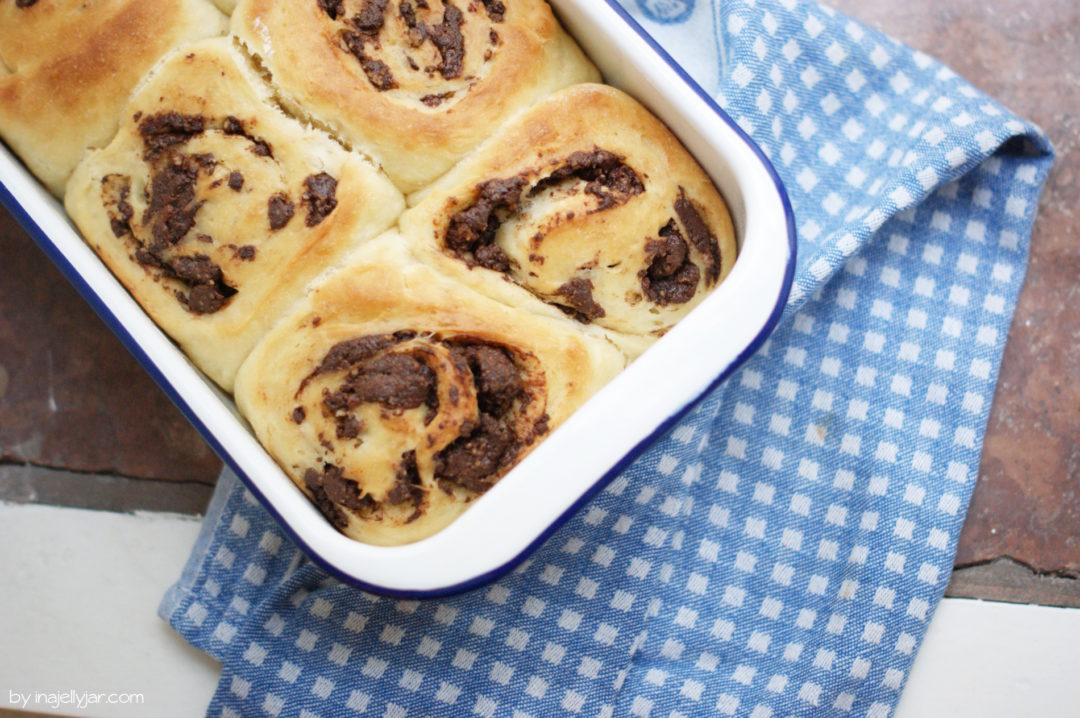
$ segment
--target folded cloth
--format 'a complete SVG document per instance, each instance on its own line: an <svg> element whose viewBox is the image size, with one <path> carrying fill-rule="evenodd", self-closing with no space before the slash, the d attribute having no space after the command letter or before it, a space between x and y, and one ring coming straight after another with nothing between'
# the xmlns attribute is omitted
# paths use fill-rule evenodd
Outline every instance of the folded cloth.
<svg viewBox="0 0 1080 718"><path fill-rule="evenodd" d="M800 237L796 284L779 330L760 352L508 577L465 595L423 602L382 599L341 584L310 562L230 473L223 476L188 568L162 604L161 613L191 643L223 661L223 674L208 715L392 716L450 715L521 716L859 715L883 718L894 708L920 641L949 577L958 535L972 491L999 363L1026 264L1031 225L1053 152L1044 136L928 57L819 5L794 0L624 0L626 7L697 73L706 87L771 157L791 193Z"/></svg>

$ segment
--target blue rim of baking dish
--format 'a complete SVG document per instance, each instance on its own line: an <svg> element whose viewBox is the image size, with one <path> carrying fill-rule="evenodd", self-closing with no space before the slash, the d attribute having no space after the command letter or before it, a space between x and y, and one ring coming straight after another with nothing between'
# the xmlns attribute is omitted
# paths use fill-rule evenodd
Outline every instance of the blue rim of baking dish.
<svg viewBox="0 0 1080 718"><path fill-rule="evenodd" d="M700 401L733 373L761 347L778 324L787 302L794 279L797 246L794 214L784 184L772 164L754 140L723 110L616 0L604 1L675 73L750 149L762 164L775 186L785 213L789 254L780 293L767 320L757 335L716 378L628 451L542 532L515 556L497 567L464 581L437 589L419 590L392 589L369 583L345 572L322 557L302 538L265 497L235 459L197 415L180 392L163 373L134 337L0 180L0 201L23 227L34 241L170 399L216 453L241 480L310 559L331 575L355 587L389 597L405 599L438 598L465 592L487 584L505 575L516 567L635 460L658 438L667 432Z"/></svg>

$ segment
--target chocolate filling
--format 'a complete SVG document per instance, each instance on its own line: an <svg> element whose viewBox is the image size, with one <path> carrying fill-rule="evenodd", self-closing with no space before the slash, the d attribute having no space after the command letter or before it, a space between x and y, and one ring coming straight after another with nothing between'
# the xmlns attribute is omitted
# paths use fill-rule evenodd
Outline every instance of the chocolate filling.
<svg viewBox="0 0 1080 718"><path fill-rule="evenodd" d="M447 248L471 267L477 265L500 272L507 272L510 268L510 260L495 242L495 235L503 220L497 215L498 211L508 216L518 211L522 193L527 185L527 181L522 175L510 178L490 180L477 185L478 195L470 206L454 214L450 219L445 239Z"/></svg>
<svg viewBox="0 0 1080 718"><path fill-rule="evenodd" d="M408 523L419 517L425 491L423 487L416 460L416 454L415 449L402 453L402 461L395 478L395 483L387 497L387 501L393 505L398 505L411 500L415 508L414 513L407 519Z"/></svg>
<svg viewBox="0 0 1080 718"><path fill-rule="evenodd" d="M698 267L690 260L689 249L674 220L670 220L659 232L659 240L648 240L645 247L649 263L647 268L640 273L641 283L645 295L654 303L663 306L670 304L682 304L691 300L697 291L700 275Z"/></svg>
<svg viewBox="0 0 1080 718"><path fill-rule="evenodd" d="M500 0L482 0L484 6L490 18L493 22L500 23L504 20L504 15L506 11L504 3Z"/></svg>
<svg viewBox="0 0 1080 718"><path fill-rule="evenodd" d="M605 150L595 149L590 152L573 152L560 167L536 184L530 191L530 195L536 195L550 187L571 179L585 181L585 193L598 197L600 201L596 211L600 211L624 204L631 197L644 192L644 186L634 170L624 163L623 158Z"/></svg>
<svg viewBox="0 0 1080 718"><path fill-rule="evenodd" d="M275 232L285 227L294 216L295 210L293 203L286 193L280 192L271 196L268 200L268 217L270 229Z"/></svg>
<svg viewBox="0 0 1080 718"><path fill-rule="evenodd" d="M345 10L344 9L343 0L317 0L319 7L324 10L331 20L335 20L344 15Z"/></svg>
<svg viewBox="0 0 1080 718"><path fill-rule="evenodd" d="M304 484L313 495L316 506L337 529L342 530L348 526L348 519L340 506L355 510L360 510L373 504L372 500L366 496L361 499L359 483L344 477L342 468L329 464L325 464L323 470L308 469L304 475Z"/></svg>
<svg viewBox="0 0 1080 718"><path fill-rule="evenodd" d="M273 159L273 153L271 145L264 139L253 135L248 132L242 121L232 116L228 116L222 125L222 129L225 134L231 136L241 136L249 140L252 144L250 151L257 156Z"/></svg>
<svg viewBox="0 0 1080 718"><path fill-rule="evenodd" d="M177 244L194 227L196 215L203 203L195 200L195 184L200 170L204 165L191 155L180 154L169 158L151 177L149 202L142 219L142 224L150 227L152 240L150 247L150 252L159 253L169 246Z"/></svg>
<svg viewBox="0 0 1080 718"><path fill-rule="evenodd" d="M470 491L481 493L489 489L501 472L512 464L524 444L513 429L512 405L525 393L519 370L506 350L492 345L463 343L453 349L459 363L464 361L473 375L480 411L480 420L458 439L436 456L435 477L439 480L452 482Z"/></svg>
<svg viewBox="0 0 1080 718"><path fill-rule="evenodd" d="M415 337L415 333L406 331L388 335L373 335L340 342L332 347L317 368L301 383L300 390L306 387L307 383L314 377L352 367L371 358L388 347Z"/></svg>
<svg viewBox="0 0 1080 718"><path fill-rule="evenodd" d="M427 28L425 33L432 41L440 55L441 61L437 69L444 79L454 79L461 75L465 55L464 41L461 31L463 16L460 10L453 5L445 4L443 18L440 24Z"/></svg>
<svg viewBox="0 0 1080 718"><path fill-rule="evenodd" d="M513 177L489 180L476 185L477 195L471 204L450 216L445 237L445 247L470 267L477 266L505 273L511 269L511 261L495 241L497 231L502 223L520 211L525 190L529 187L528 172ZM585 182L584 192L598 198L597 212L620 206L644 191L644 185L635 171L625 163L623 158L605 150L595 149L589 152L574 152L546 175L537 180L528 191L527 196L533 197L549 189L568 182ZM575 316L584 321L606 316L604 309L592 299L592 281L572 278L557 291L557 295L565 297Z"/></svg>
<svg viewBox="0 0 1080 718"><path fill-rule="evenodd" d="M695 206L687 197L684 189L680 186L680 194L674 205L674 209L688 236L690 242L694 247L705 259L705 276L707 284L712 285L718 280L721 266L721 256L718 240L709 230L708 226Z"/></svg>
<svg viewBox="0 0 1080 718"><path fill-rule="evenodd" d="M131 189L131 180L128 176L116 174L109 174L102 179L103 197L108 198L106 209L112 232L117 238L132 234L130 223L134 213L133 207L128 201Z"/></svg>
<svg viewBox="0 0 1080 718"><path fill-rule="evenodd" d="M566 302L566 307L559 307L565 309L570 309L569 313L583 323L589 323L594 320L606 316L606 312L601 305L596 302L592 294L593 284L591 280L579 277L574 277L557 289L555 295L564 298Z"/></svg>
<svg viewBox="0 0 1080 718"><path fill-rule="evenodd" d="M521 369L506 348L469 339L443 340L432 336L429 341L442 343L450 349L450 359L460 372L471 376L476 393L479 415L464 426L460 437L435 456L435 479L446 488L452 483L474 493L486 491L517 458L525 445L547 430L546 415L522 435L517 427L517 408L529 402ZM376 403L391 411L414 409L424 405L437 409L437 375L421 359L394 347L417 336L414 332L405 331L392 334L367 336L338 343L331 348L317 368L301 383L300 392L312 377L333 372L348 371L339 388L323 392L323 408L336 422L338 439L358 439L365 426L350 412L363 403ZM320 509L339 529L347 524L341 506L356 510L379 507L370 497L359 497L363 487L344 477L338 468L328 464L321 470L309 469L303 479ZM386 504L398 506L410 503L416 508L409 520L418 518L426 491L422 483L415 450L403 452ZM301 406L293 410L292 419L298 424L307 416ZM457 403L459 394L452 385L449 395L451 403Z"/></svg>
<svg viewBox="0 0 1080 718"><path fill-rule="evenodd" d="M203 116L185 115L172 111L143 118L139 126L139 133L143 139L145 151L144 158L149 160L155 158L166 150L185 143L205 131L205 122Z"/></svg>
<svg viewBox="0 0 1080 718"><path fill-rule="evenodd" d="M304 181L305 191L302 196L302 201L307 207L306 226L311 227L317 226L329 215L333 212L337 205L336 194L337 180L332 176L324 172L308 176Z"/></svg>
<svg viewBox="0 0 1080 718"><path fill-rule="evenodd" d="M347 50L356 57L369 81L378 91L385 91L396 88L398 85L389 68L384 62L368 55L365 49L365 33L342 30L341 37Z"/></svg>
<svg viewBox="0 0 1080 718"><path fill-rule="evenodd" d="M408 354L383 354L370 360L351 372L337 391L324 393L323 404L333 413L352 410L363 403L377 403L388 409L395 410L414 409L432 402L436 388L436 377L434 372L425 364Z"/></svg>
<svg viewBox="0 0 1080 718"><path fill-rule="evenodd" d="M432 107L437 107L447 100L454 96L454 91L449 91L438 94L429 94L421 97L420 101L427 106Z"/></svg>
<svg viewBox="0 0 1080 718"><path fill-rule="evenodd" d="M377 35L381 30L384 24L384 16L386 8L388 4L388 0L364 0L363 4L357 15L352 18L352 24L362 33L369 35Z"/></svg>

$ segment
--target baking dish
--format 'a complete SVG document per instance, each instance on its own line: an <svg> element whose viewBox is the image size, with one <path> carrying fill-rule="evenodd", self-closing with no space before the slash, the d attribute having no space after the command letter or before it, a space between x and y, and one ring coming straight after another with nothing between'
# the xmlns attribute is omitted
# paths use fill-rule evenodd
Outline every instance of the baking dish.
<svg viewBox="0 0 1080 718"><path fill-rule="evenodd" d="M697 399L721 382L763 343L785 307L794 272L795 234L790 205L780 180L760 150L614 0L549 0L562 22L602 71L606 81L630 93L668 124L713 179L729 204L741 253L727 280L654 346L574 414L451 526L424 541L400 547L379 547L358 543L339 534L304 496L255 439L230 398L215 387L158 328L81 239L57 202L4 147L0 146L0 199L211 445L314 560L343 580L378 593L404 597L428 597L461 591L492 580L514 566L691 407Z"/></svg>

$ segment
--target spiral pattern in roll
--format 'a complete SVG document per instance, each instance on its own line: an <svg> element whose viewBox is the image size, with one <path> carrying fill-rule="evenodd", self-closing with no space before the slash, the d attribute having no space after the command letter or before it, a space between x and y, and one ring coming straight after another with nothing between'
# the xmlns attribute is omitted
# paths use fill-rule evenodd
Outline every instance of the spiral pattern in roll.
<svg viewBox="0 0 1080 718"><path fill-rule="evenodd" d="M465 3L448 0L304 0L298 3L282 3L271 0L242 0L233 16L233 30L285 91L286 101L343 137L356 148L373 156L402 191L414 191L441 175L515 111L570 83L599 80L597 71L558 24L544 0L473 0Z"/></svg>
<svg viewBox="0 0 1080 718"><path fill-rule="evenodd" d="M580 85L558 92L515 119L434 186L410 199L417 204L402 217L401 227L422 258L478 290L511 305L542 312L537 300L584 323L594 323L622 336L629 351L647 345L685 315L725 278L736 257L733 227L726 205L711 181L668 129L633 99L613 88L599 85Z"/></svg>
<svg viewBox="0 0 1080 718"><path fill-rule="evenodd" d="M107 148L89 155L76 170L65 204L86 238L154 318L216 382L229 389L236 370L257 339L302 291L305 284L353 247L388 227L403 206L403 198L377 170L319 133L302 127L265 103L270 94L226 38L193 44L166 60L130 102L119 134Z"/></svg>
<svg viewBox="0 0 1080 718"><path fill-rule="evenodd" d="M626 359L602 338L583 333L570 323L516 312L443 278L406 255L401 237L391 232L363 249L353 261L314 289L310 297L263 340L240 370L236 391L238 405L275 457L335 527L360 540L383 544L408 543L440 530L503 476L592 393L623 368Z"/></svg>

